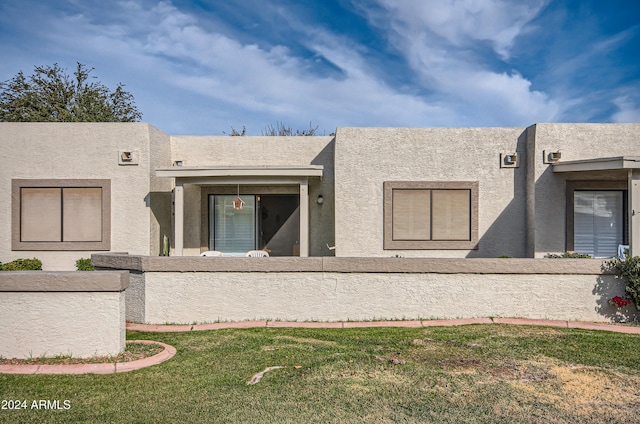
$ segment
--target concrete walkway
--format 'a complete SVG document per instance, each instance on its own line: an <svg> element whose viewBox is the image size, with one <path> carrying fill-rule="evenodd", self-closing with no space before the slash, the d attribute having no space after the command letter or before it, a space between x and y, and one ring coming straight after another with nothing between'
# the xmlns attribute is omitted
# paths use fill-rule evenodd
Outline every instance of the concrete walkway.
<svg viewBox="0 0 640 424"><path fill-rule="evenodd" d="M355 322L351 321L335 322L293 322L264 320L220 323L188 325L155 325L149 324L127 323L126 327L129 331L152 332L180 332L227 329L260 328L352 328L393 327L418 328L444 326L454 326L478 324L504 324L542 326L564 328L607 331L630 334L640 334L640 326L632 326L617 324L579 322L575 321L543 320L508 318L474 318L472 319L439 320L385 321L369 321ZM135 361L119 363L55 365L0 365L0 373L15 374L103 374L132 371L161 363L173 357L176 353L176 348L160 342L138 340L137 342L159 344L166 349L154 356Z"/></svg>

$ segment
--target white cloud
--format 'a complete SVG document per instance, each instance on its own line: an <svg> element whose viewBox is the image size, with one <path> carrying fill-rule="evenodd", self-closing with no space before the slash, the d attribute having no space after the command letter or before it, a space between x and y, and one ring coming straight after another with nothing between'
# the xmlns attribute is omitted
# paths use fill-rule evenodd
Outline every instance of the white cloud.
<svg viewBox="0 0 640 424"><path fill-rule="evenodd" d="M530 69L516 67L523 34L536 30L533 23L547 5L547 0L454 0L352 1L381 39L388 40L387 51L371 53L368 45L358 43L356 35L332 32L322 22L315 24L297 13L295 8L283 8L276 0L238 26L235 20L250 8L262 7L257 0L249 6L239 1L223 8L223 12L211 15L175 5L169 1L130 0L105 4L76 2L74 7L63 8L41 4L35 17L17 19L24 35L29 32L34 42L13 51L6 42L0 46L11 52L20 52L21 63L44 64L58 62L72 69L76 59L96 68L96 77L111 86L122 80L135 96L146 120L171 133L218 132L245 124L251 134L278 120L298 128L313 121L329 132L340 125L395 126L525 126L535 122L554 121L569 116L566 110L579 111L583 120L604 114L593 105L611 104L609 98L618 96L619 111L610 119L637 120L636 96L623 97L624 91L612 95L605 87L575 89L574 72L590 67L596 54L577 50L574 55L563 55L564 68L544 57L537 64L561 73L534 80L547 86L534 85ZM605 52L629 40L636 33L628 32L591 39L592 51ZM393 63L384 64L385 54L391 50Z"/></svg>
<svg viewBox="0 0 640 424"><path fill-rule="evenodd" d="M486 41L490 43L497 54L504 58L508 58L510 49L518 35L526 30L526 25L539 14L549 0L510 1L506 0L453 0L433 2L427 2L420 0L407 0L399 2L395 0L376 0L391 15L392 25L395 31L415 35L429 32L441 38L453 46L460 48L471 46L478 41Z"/></svg>
<svg viewBox="0 0 640 424"><path fill-rule="evenodd" d="M201 104L207 104L207 98L213 110L223 107L234 109L243 115L261 114L266 117L260 126L278 120L297 125L305 125L309 120L329 126L329 132L337 125L385 125L390 126L449 125L457 118L448 108L430 104L413 94L400 92L376 78L361 53L321 28L308 28L310 39L308 47L340 69L338 75L326 76L312 71L314 60L294 56L287 46L280 45L264 48L254 44L244 44L224 33L205 29L195 17L178 9L170 3L163 2L146 9L138 3L132 1L125 3L124 22L95 25L88 16L76 16L68 18L66 23L60 23L57 37L70 39L80 31L85 35L75 43L82 50L113 51L115 61L125 57L121 65L130 72L139 71L147 73L143 78L157 80L156 84L169 86L183 91L185 100L194 95L199 97ZM66 24L73 21L74 31L65 30ZM59 40L62 45L69 41Z"/></svg>
<svg viewBox="0 0 640 424"><path fill-rule="evenodd" d="M640 107L637 107L629 96L621 96L614 99L614 103L617 107L618 111L613 114L612 118L613 122L620 123L640 123Z"/></svg>
<svg viewBox="0 0 640 424"><path fill-rule="evenodd" d="M559 106L543 92L533 89L531 83L519 72L492 71L486 64L487 60L482 60L483 43L489 43L499 58L507 59L517 36L528 30L527 25L542 9L547 1L511 2L499 0L455 0L436 2L377 0L383 11L368 8L362 3L358 4L372 23L388 31L390 43L402 54L425 88L434 91L437 96L448 99L459 114L459 124L479 122L483 125L524 125L528 123L554 120L560 110Z"/></svg>

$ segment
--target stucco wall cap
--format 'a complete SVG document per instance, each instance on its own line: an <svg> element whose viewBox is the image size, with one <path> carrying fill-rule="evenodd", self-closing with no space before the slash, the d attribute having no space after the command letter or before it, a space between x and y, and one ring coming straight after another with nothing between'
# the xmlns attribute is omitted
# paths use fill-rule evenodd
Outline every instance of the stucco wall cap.
<svg viewBox="0 0 640 424"><path fill-rule="evenodd" d="M0 275L0 292L120 292L129 287L129 271L123 271L3 271Z"/></svg>
<svg viewBox="0 0 640 424"><path fill-rule="evenodd" d="M93 254L92 258L93 264L101 268L120 269L143 272L320 272L359 273L422 273L445 274L552 274L597 275L613 273L602 259L591 259L477 258L470 259L462 258L384 258L370 257L366 258L354 257L277 257L263 258L217 257L166 257Z"/></svg>

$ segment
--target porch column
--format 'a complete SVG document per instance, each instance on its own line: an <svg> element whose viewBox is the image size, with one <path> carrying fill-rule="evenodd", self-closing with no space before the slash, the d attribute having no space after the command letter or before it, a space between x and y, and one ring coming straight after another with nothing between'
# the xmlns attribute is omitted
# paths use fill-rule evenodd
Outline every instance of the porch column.
<svg viewBox="0 0 640 424"><path fill-rule="evenodd" d="M629 228L629 242L630 250L629 254L632 256L640 256L640 169L633 169L628 171L628 206Z"/></svg>
<svg viewBox="0 0 640 424"><path fill-rule="evenodd" d="M174 191L174 256L183 256L184 238L184 189L181 182L176 181L176 185Z"/></svg>
<svg viewBox="0 0 640 424"><path fill-rule="evenodd" d="M309 203L308 184L308 180L304 179L300 184L299 196L300 204L300 257L306 257L309 255Z"/></svg>

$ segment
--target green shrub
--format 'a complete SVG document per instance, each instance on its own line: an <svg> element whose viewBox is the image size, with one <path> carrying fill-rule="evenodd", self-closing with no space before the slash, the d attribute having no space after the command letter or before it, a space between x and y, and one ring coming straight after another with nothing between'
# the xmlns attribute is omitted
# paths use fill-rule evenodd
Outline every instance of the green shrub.
<svg viewBox="0 0 640 424"><path fill-rule="evenodd" d="M588 259L592 258L592 256L588 254L584 254L573 252L564 252L566 253L558 254L554 254L548 253L550 254L545 255L545 258L573 258Z"/></svg>
<svg viewBox="0 0 640 424"><path fill-rule="evenodd" d="M627 295L633 302L637 309L640 310L640 256L629 257L628 255L623 259L618 258L608 261L608 264L612 266L617 270L619 278L623 278L626 284L625 291Z"/></svg>
<svg viewBox="0 0 640 424"><path fill-rule="evenodd" d="M512 256L508 255L504 254L506 255L502 255L495 257L498 258L512 258Z"/></svg>
<svg viewBox="0 0 640 424"><path fill-rule="evenodd" d="M78 271L94 271L95 267L92 265L91 260L90 258L81 258L76 261L75 264Z"/></svg>
<svg viewBox="0 0 640 424"><path fill-rule="evenodd" d="M0 271L17 271L38 270L42 270L42 262L38 259L34 258L32 259L17 259L13 261L0 265Z"/></svg>

